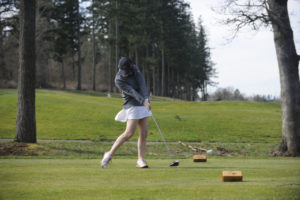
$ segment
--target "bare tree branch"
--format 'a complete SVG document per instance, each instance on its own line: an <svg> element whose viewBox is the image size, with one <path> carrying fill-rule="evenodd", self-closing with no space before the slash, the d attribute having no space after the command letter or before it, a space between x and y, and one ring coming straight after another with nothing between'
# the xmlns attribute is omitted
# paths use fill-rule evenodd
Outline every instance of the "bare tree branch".
<svg viewBox="0 0 300 200"><path fill-rule="evenodd" d="M252 29L256 31L264 27L268 27L270 24L271 20L268 14L268 6L266 2L266 0L227 0L221 9L221 13L227 15L226 19L221 21L222 24L230 25L234 25L233 33L233 37L231 38L235 38L237 34L242 28L250 26Z"/></svg>

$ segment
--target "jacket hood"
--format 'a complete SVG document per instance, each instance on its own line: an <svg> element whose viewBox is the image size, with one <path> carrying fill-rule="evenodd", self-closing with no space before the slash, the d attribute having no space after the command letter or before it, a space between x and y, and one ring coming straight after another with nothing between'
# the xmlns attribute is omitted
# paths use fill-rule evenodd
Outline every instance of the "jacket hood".
<svg viewBox="0 0 300 200"><path fill-rule="evenodd" d="M127 57L122 57L119 61L118 68L122 70L129 70L132 66L132 61Z"/></svg>

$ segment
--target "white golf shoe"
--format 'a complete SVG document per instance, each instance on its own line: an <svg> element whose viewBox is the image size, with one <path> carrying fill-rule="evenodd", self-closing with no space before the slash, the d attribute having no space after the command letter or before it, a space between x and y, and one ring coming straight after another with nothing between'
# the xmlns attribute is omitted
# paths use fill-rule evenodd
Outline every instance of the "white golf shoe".
<svg viewBox="0 0 300 200"><path fill-rule="evenodd" d="M112 156L108 154L110 153L108 152L104 153L104 154L103 158L101 162L101 167L103 168L107 168L107 167L109 163L112 159Z"/></svg>
<svg viewBox="0 0 300 200"><path fill-rule="evenodd" d="M147 163L143 160L138 160L137 163L136 168L148 168L148 167Z"/></svg>

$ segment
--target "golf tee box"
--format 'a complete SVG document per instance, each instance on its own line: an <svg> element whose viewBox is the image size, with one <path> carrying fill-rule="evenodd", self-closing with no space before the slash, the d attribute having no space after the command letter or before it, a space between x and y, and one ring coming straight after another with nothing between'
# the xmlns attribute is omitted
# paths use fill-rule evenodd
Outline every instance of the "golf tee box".
<svg viewBox="0 0 300 200"><path fill-rule="evenodd" d="M222 181L225 182L240 181L244 180L243 179L243 176L241 171L223 171L222 174Z"/></svg>
<svg viewBox="0 0 300 200"><path fill-rule="evenodd" d="M193 161L196 162L206 162L207 160L207 156L205 155L194 155L193 157Z"/></svg>

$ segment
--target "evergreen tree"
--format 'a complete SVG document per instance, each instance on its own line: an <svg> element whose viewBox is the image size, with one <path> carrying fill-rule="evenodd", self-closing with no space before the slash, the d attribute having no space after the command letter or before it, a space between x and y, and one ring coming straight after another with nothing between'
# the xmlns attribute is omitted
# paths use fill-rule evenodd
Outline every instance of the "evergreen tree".
<svg viewBox="0 0 300 200"><path fill-rule="evenodd" d="M197 83L196 87L200 88L200 90L202 94L202 100L206 101L208 96L207 91L207 86L210 85L214 85L215 83L211 81L211 79L215 74L215 70L213 67L214 64L212 63L210 55L210 50L208 46L208 42L204 27L203 27L201 18L199 18L198 25L199 29L197 37L197 56L199 65L198 66L199 71L198 72L198 77L195 77L195 80Z"/></svg>
<svg viewBox="0 0 300 200"><path fill-rule="evenodd" d="M189 10L189 4L182 0L128 0L124 1L118 0L80 0L81 6L78 0L43 0L38 2L40 6L37 16L38 34L37 39L39 51L38 56L38 69L37 78L39 86L47 87L47 59L51 65L50 69L55 69L57 62L61 64L60 76L56 76L58 70L53 70L50 81L56 82L63 82L64 87L69 87L65 84L69 74L73 75L75 81L75 60L78 59L77 81L77 88L81 89L81 82L85 81L84 87L88 85L95 90L97 81L106 84L107 91L113 91L113 81L114 75L117 71L117 64L120 56L129 56L140 68L145 78L148 89L153 94L192 100L196 98L198 90L202 91L204 98L207 85L211 83L211 78L214 74L213 64L210 59L210 55L205 30L201 25L197 31ZM88 65L82 72L83 81L80 74L81 56L83 66ZM88 14L82 13L82 8L88 4ZM82 46L84 54L80 55L81 41L85 44ZM96 75L96 65L103 69ZM86 29L87 37L81 37ZM70 65L70 58L72 58L72 65ZM43 41L46 36L47 41ZM73 73L69 73L72 68ZM42 17L38 16L43 13Z"/></svg>
<svg viewBox="0 0 300 200"><path fill-rule="evenodd" d="M51 42L52 40L53 59L61 63L62 68L61 72L61 76L63 81L64 89L66 86L65 67L64 63L66 57L70 54L73 58L77 51L78 54L77 89L81 89L81 54L80 50L81 44L80 40L81 36L81 27L83 20L83 18L80 13L80 8L79 1L67 0L52 0L53 6L51 10L50 21L53 24L54 28L49 31L47 37ZM74 60L73 60L73 77L75 77Z"/></svg>
<svg viewBox="0 0 300 200"><path fill-rule="evenodd" d="M7 81L17 79L17 75L18 63L16 59L12 60L11 58L15 58L18 57L18 49L19 27L19 6L20 2L16 0L2 0L0 3L0 80Z"/></svg>

